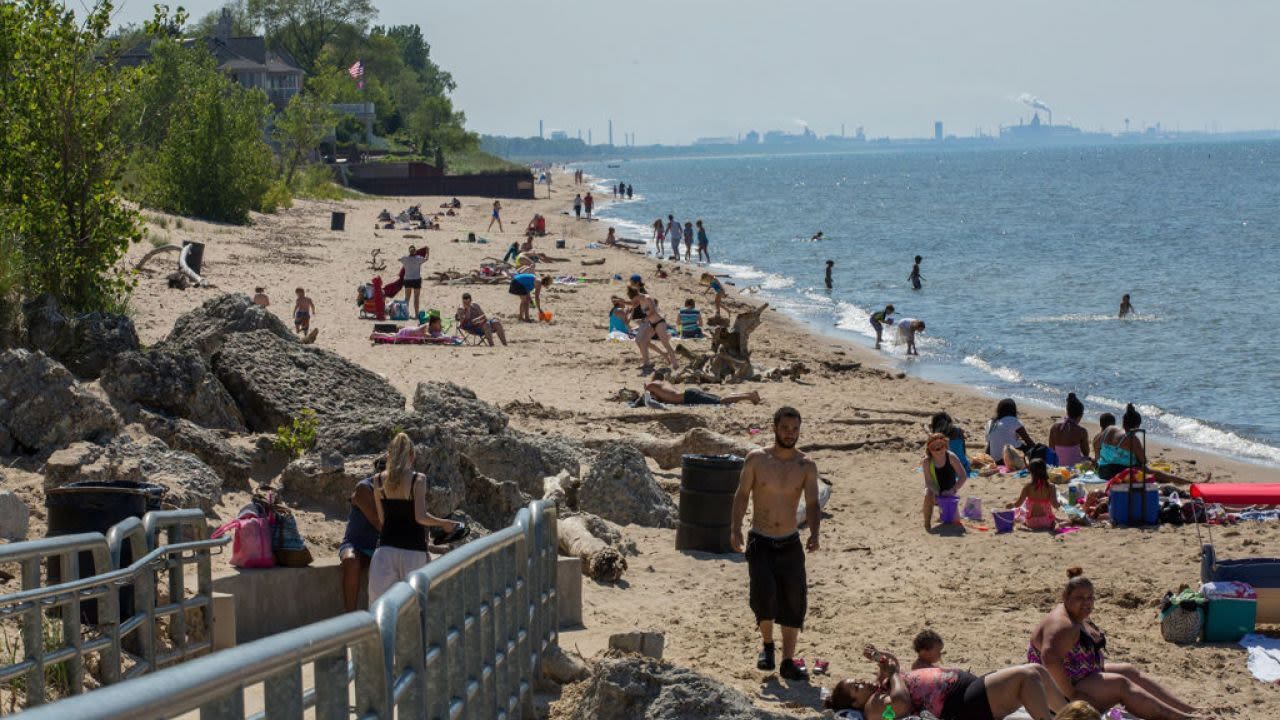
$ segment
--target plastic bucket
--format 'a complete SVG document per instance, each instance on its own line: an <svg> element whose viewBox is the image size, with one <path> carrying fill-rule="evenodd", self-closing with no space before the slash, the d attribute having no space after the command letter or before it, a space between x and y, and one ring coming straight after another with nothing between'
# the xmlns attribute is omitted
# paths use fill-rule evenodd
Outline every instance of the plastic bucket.
<svg viewBox="0 0 1280 720"><path fill-rule="evenodd" d="M1000 511L993 511L992 516L997 534L1008 533L1014 529L1016 513L1016 510L1004 510Z"/></svg>
<svg viewBox="0 0 1280 720"><path fill-rule="evenodd" d="M555 242L555 249L566 249L566 241L563 239L557 239Z"/></svg>
<svg viewBox="0 0 1280 720"><path fill-rule="evenodd" d="M553 313L549 311L539 311L539 318L542 322L546 322L550 323L553 317Z"/></svg>
<svg viewBox="0 0 1280 720"><path fill-rule="evenodd" d="M952 495L941 495L936 497L936 503L939 510L939 522L943 524L949 524L957 522L959 518L958 508L959 502L959 497Z"/></svg>

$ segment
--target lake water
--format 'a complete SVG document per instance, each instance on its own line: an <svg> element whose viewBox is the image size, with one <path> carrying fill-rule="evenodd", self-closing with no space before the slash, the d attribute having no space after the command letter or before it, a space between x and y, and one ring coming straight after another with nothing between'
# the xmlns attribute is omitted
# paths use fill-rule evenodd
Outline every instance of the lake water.
<svg viewBox="0 0 1280 720"><path fill-rule="evenodd" d="M1011 150L906 150L839 154L630 161L615 169L596 163L583 166L606 185L620 179L636 187L636 200L602 208L624 237L650 238L649 227L658 216L705 221L715 269L788 313L821 329L872 344L868 313L892 302L900 315L926 320L917 358L907 359L900 348L884 348L904 370L927 378L975 385L996 395L1049 403L1059 409L1068 390L1085 399L1089 419L1134 401L1153 433L1182 444L1280 466L1280 142ZM922 255L923 290L912 290L908 276L914 255ZM1130 292L1137 317L1118 321L1119 298ZM827 259L835 260L834 290L825 290L822 270ZM824 240L809 240L820 229Z"/></svg>

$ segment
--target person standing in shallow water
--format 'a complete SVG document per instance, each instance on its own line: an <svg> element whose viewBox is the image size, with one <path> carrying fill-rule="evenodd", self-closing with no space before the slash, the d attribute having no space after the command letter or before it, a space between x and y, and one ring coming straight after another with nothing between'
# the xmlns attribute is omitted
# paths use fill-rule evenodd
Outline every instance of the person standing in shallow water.
<svg viewBox="0 0 1280 720"><path fill-rule="evenodd" d="M781 676L789 680L807 680L808 671L794 662L797 640L807 612L807 578L805 568L805 551L818 552L821 511L819 506L816 464L804 454L796 450L801 424L800 412L790 407L782 407L775 412L773 423L775 442L768 448L754 450L747 455L734 501L731 522L731 547L737 553L745 550L742 526L748 503L753 507L752 527L746 538L745 552L749 575L749 600L764 644L756 662L758 669L770 671L777 667ZM796 509L802 494L805 500L809 537L802 545L796 521ZM775 623L782 626L782 659L777 663L773 630Z"/></svg>
<svg viewBox="0 0 1280 720"><path fill-rule="evenodd" d="M833 280L832 276L834 261L832 260L827 260L825 270L825 278L824 280L826 289L831 290L833 287Z"/></svg>
<svg viewBox="0 0 1280 720"><path fill-rule="evenodd" d="M1130 294L1124 294L1121 301L1118 317L1122 319L1132 314L1136 314L1130 300Z"/></svg>
<svg viewBox="0 0 1280 720"><path fill-rule="evenodd" d="M914 264L908 279L911 282L913 289L918 290L922 289L922 276L920 272L920 266L922 262L922 256L917 255L914 259Z"/></svg>

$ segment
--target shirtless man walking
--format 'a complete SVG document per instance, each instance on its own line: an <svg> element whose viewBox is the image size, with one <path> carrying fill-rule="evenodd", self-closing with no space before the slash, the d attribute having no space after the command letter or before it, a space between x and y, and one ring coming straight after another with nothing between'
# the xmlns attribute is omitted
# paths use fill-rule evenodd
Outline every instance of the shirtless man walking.
<svg viewBox="0 0 1280 720"><path fill-rule="evenodd" d="M742 526L749 499L753 507L752 527L747 537L745 553L749 571L750 606L756 617L764 644L756 666L762 670L774 670L775 664L774 622L782 626L782 659L778 670L784 679L804 681L808 678L807 670L797 666L793 660L798 637L807 609L807 582L804 551L814 552L819 549L820 513L816 464L795 448L799 437L802 416L792 407L782 407L775 412L773 424L775 439L773 446L748 453L733 506L731 544L734 551L743 552ZM802 493L805 499L809 537L802 547L796 520L796 510Z"/></svg>

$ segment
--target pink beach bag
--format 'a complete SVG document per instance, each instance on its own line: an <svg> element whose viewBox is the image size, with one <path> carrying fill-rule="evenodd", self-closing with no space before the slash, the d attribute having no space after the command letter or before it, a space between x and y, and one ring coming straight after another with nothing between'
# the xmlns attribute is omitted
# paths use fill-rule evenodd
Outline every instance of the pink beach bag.
<svg viewBox="0 0 1280 720"><path fill-rule="evenodd" d="M275 563L272 547L272 532L270 518L246 513L240 517L221 526L211 536L216 539L229 532L235 532L230 562L233 566L244 569L274 567Z"/></svg>

